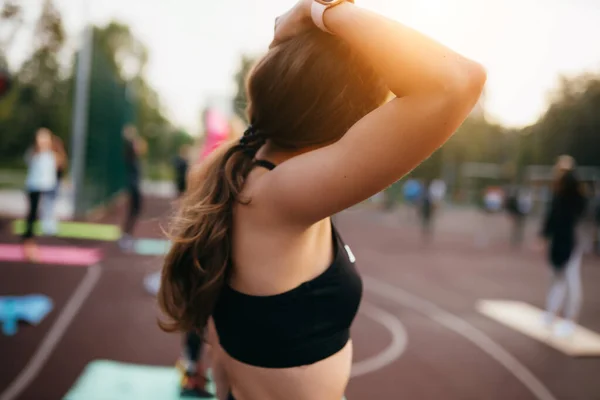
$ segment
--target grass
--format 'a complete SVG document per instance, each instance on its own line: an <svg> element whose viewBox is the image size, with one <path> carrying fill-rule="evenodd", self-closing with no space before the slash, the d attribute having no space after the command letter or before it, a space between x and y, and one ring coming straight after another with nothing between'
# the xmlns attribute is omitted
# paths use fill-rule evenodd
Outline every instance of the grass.
<svg viewBox="0 0 600 400"><path fill-rule="evenodd" d="M19 189L23 188L24 183L26 176L26 170L20 169L0 169L0 189Z"/></svg>

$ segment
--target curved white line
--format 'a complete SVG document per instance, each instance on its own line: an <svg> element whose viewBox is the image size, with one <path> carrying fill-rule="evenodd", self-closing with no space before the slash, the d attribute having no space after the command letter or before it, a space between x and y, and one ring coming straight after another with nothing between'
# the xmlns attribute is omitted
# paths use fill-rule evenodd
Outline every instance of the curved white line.
<svg viewBox="0 0 600 400"><path fill-rule="evenodd" d="M557 400L547 387L526 367L522 364L512 355L483 332L459 317L445 310L433 303L373 277L362 275L366 289L377 295L386 298L420 313L428 317L467 339L503 366L525 386L538 400Z"/></svg>
<svg viewBox="0 0 600 400"><path fill-rule="evenodd" d="M390 313L367 302L363 302L361 308L361 313L382 325L391 333L392 339L391 343L381 352L374 356L352 364L351 377L356 377L377 371L392 363L400 357L405 350L408 342L406 330L402 323L397 317Z"/></svg>

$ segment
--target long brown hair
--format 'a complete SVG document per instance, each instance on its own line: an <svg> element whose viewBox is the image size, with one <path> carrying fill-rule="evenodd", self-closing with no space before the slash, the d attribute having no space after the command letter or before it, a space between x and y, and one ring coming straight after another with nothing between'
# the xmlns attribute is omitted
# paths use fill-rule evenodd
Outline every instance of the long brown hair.
<svg viewBox="0 0 600 400"><path fill-rule="evenodd" d="M57 170L66 170L68 166L68 158L64 144L63 140L54 133L52 136L52 150L55 155L57 167Z"/></svg>
<svg viewBox="0 0 600 400"><path fill-rule="evenodd" d="M247 112L254 134L245 138L243 145L238 141L223 146L206 161L204 180L183 198L177 217L172 221L171 232L172 247L165 259L160 290L158 296L159 304L168 319L158 322L163 330L170 331L201 330L206 324L230 271L232 245L231 234L233 206L238 202L246 204L251 200L240 197L246 177L252 169L256 152L267 140L283 149L297 149L328 144L339 140L354 123L384 102L389 92L374 70L343 41L315 29L271 48L252 70L246 82L248 103Z"/></svg>

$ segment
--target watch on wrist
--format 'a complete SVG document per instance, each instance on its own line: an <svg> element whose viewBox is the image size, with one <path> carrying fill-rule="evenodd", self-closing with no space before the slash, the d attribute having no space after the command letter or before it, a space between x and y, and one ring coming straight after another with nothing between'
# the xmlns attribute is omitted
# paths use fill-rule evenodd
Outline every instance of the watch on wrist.
<svg viewBox="0 0 600 400"><path fill-rule="evenodd" d="M323 31L331 34L331 32L327 29L324 23L324 15L325 11L338 5L346 2L354 3L354 0L313 0L311 8L311 16L313 21L317 27Z"/></svg>

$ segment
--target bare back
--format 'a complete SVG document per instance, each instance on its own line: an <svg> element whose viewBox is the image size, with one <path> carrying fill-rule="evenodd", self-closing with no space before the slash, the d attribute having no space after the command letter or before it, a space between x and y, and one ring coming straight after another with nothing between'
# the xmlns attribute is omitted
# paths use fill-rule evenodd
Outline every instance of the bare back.
<svg viewBox="0 0 600 400"><path fill-rule="evenodd" d="M236 291L255 296L271 296L289 291L321 274L332 263L333 253L331 221L327 218L309 227L293 226L278 221L260 195L261 185L270 171L257 167L248 176L243 195L253 199L249 205L238 204L234 210L233 249L234 258L232 275L229 284ZM322 361L306 366L281 369L264 368L247 365L232 358L218 344L218 337L213 329L215 354L222 363L236 399L243 400L296 399L300 400L316 398L338 400L342 397L349 378L352 356L352 345L349 341L342 351Z"/></svg>

